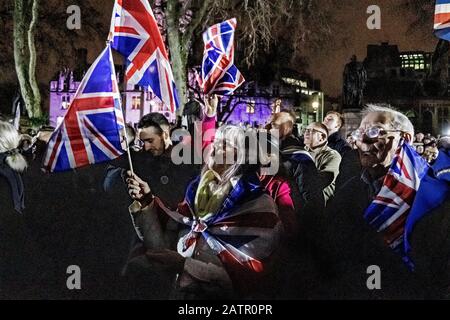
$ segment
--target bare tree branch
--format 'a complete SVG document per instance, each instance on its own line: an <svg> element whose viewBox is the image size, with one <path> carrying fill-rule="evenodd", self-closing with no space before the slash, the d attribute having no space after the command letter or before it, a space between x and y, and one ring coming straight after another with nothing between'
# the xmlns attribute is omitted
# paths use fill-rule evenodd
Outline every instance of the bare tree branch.
<svg viewBox="0 0 450 320"><path fill-rule="evenodd" d="M194 15L193 19L191 22L182 38L182 45L188 45L189 43L192 39L194 31L201 25L202 21L204 21L206 13L211 6L211 5L214 0L203 0L203 3L202 3L200 8L198 9Z"/></svg>
<svg viewBox="0 0 450 320"><path fill-rule="evenodd" d="M40 117L42 112L41 107L41 96L36 76L36 64L37 56L35 42L35 36L38 19L39 13L39 0L34 0L32 5L31 14L32 16L28 31L28 37L29 59L28 78L34 98L34 102L35 108L34 117Z"/></svg>

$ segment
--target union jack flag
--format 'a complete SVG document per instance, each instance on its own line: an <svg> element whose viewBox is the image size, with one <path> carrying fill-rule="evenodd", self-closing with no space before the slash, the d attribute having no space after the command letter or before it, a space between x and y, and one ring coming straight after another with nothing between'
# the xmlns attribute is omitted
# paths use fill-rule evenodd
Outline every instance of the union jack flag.
<svg viewBox="0 0 450 320"><path fill-rule="evenodd" d="M108 45L89 69L84 77L64 118L51 137L44 160L44 168L50 172L57 172L102 162L117 158L123 153L121 142L124 126L124 120L121 108L120 95L110 46Z"/></svg>
<svg viewBox="0 0 450 320"><path fill-rule="evenodd" d="M377 232L382 233L384 241L391 249L400 254L407 265L413 269L413 264L407 255L407 251L405 245L405 227L418 190L421 184L423 178L427 175L429 168L428 163L416 153L408 142L404 140L398 149L388 172L384 180L381 190L366 211L364 217L369 224L378 230Z"/></svg>
<svg viewBox="0 0 450 320"><path fill-rule="evenodd" d="M128 64L126 69L125 76L126 80L131 84L149 87L156 96L174 113L179 105L175 83L168 55L154 15L150 6L147 0L116 0L113 11L110 34L109 39L112 43L112 47L126 58Z"/></svg>
<svg viewBox="0 0 450 320"><path fill-rule="evenodd" d="M434 28L436 36L442 39L450 41L450 0L436 0L435 11L434 24Z"/></svg>
<svg viewBox="0 0 450 320"><path fill-rule="evenodd" d="M184 257L192 256L200 237L203 237L208 245L227 267L260 273L264 271L264 262L274 251L281 228L281 223L274 209L267 206L268 202L262 201L261 195L271 199L269 195L265 195L257 176L253 177L241 178L226 198L221 207L214 215L209 214L201 219L193 215L194 201L200 178L193 181L187 188L185 201L179 206L177 211L172 211L166 208L159 199L156 199L158 206L173 219L181 224L188 226L191 230L185 236L179 239L177 250ZM235 210L244 200L249 201L253 200L255 204L252 210Z"/></svg>
<svg viewBox="0 0 450 320"><path fill-rule="evenodd" d="M215 25L209 28L203 35L203 40L205 45L204 50L204 56L202 66L201 78L199 82L202 89L205 94L209 94L228 95L233 93L245 80L237 68L234 64L234 35L237 23L235 18L223 22Z"/></svg>

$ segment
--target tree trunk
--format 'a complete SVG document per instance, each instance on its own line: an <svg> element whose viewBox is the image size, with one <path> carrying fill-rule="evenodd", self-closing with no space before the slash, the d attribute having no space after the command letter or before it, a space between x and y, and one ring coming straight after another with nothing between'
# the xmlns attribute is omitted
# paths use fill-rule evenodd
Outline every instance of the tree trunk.
<svg viewBox="0 0 450 320"><path fill-rule="evenodd" d="M177 89L180 106L178 110L178 114L181 115L187 100L187 65L188 51L187 44L183 43L179 28L180 7L177 0L168 0L166 11L168 42L173 73Z"/></svg>
<svg viewBox="0 0 450 320"><path fill-rule="evenodd" d="M28 25L27 16L28 5L22 0L14 0L14 54L15 66L23 100L29 117L32 118L38 118L42 116L41 105L41 98L35 72L36 66L36 51L34 41L34 37L38 15L38 0L34 0L31 10L31 21Z"/></svg>
<svg viewBox="0 0 450 320"><path fill-rule="evenodd" d="M39 0L34 0L32 8L32 19L28 31L29 62L29 80L30 84L33 94L34 98L33 109L33 117L38 118L42 117L41 100L41 96L38 83L36 76L36 64L37 56L35 44L35 39L36 27L38 19Z"/></svg>

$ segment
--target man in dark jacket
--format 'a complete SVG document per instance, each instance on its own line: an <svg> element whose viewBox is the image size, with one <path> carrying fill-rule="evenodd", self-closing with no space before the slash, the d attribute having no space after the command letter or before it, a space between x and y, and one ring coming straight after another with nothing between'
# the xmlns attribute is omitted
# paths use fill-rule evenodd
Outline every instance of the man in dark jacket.
<svg viewBox="0 0 450 320"><path fill-rule="evenodd" d="M414 129L408 118L402 114L391 109L375 106L369 106L359 128L354 135L362 167L360 176L354 175L342 183L327 211L329 219L323 234L323 246L328 249L332 259L330 265L335 276L328 284L330 296L342 298L396 298L401 299L437 296L438 291L429 280L430 276L439 277L441 286L448 286L442 271L448 268L449 237L448 229L449 225L448 216L442 213L448 205L448 201L430 213L418 222L412 234L411 244L413 258L416 262L416 272L411 272L404 263L401 256L389 248L381 234L364 219L364 213L380 191L399 144L401 136L414 136ZM371 291L367 284L369 279L368 268L373 265L379 267L381 279L381 289ZM426 271L425 265L435 272ZM435 271L440 271L438 276Z"/></svg>
<svg viewBox="0 0 450 320"><path fill-rule="evenodd" d="M357 152L353 150L346 140L342 138L340 131L345 124L343 115L335 111L329 111L325 117L322 123L327 127L329 133L328 140L328 146L333 149L340 153L342 158L340 164L339 171L339 175L336 180L335 184L337 190L341 186L342 182L347 180L353 176L355 172L359 172L360 170L359 158Z"/></svg>
<svg viewBox="0 0 450 320"><path fill-rule="evenodd" d="M344 138L343 139L340 133L341 128L344 126L344 120L343 116L339 113L335 111L329 111L326 115L322 123L327 127L329 135L328 136L328 146L333 149L339 152L340 155L342 156L347 152L351 150L351 148Z"/></svg>
<svg viewBox="0 0 450 320"><path fill-rule="evenodd" d="M183 201L186 188L191 181L200 173L201 163L194 163L193 156L189 157L188 163L175 163L173 155L184 157L176 151L191 150L191 145L187 145L183 148L178 148L186 141L172 142L169 122L161 113L150 113L143 117L138 124L139 132L139 142L142 150L134 155L133 160L135 174L145 178L154 194L159 196L170 209L175 210L178 204ZM167 281L160 281L165 277L164 273L156 274L149 263L142 254L146 249L143 243L135 237L133 245L124 274L130 277L131 290L135 293L134 298L142 298L147 299L154 298L165 299L170 291L170 274L165 276ZM218 102L217 97L213 96L205 100L206 107L201 125L202 134L193 138L190 142L202 149L208 145L206 138L210 136L210 132L215 126L215 114ZM127 170L123 169L120 173L121 178L126 178L125 174ZM117 175L116 169L111 168L110 173ZM199 138L203 140L200 142L194 140ZM121 168L128 168L127 164ZM176 228L175 223L170 226ZM156 284L166 284L161 286Z"/></svg>

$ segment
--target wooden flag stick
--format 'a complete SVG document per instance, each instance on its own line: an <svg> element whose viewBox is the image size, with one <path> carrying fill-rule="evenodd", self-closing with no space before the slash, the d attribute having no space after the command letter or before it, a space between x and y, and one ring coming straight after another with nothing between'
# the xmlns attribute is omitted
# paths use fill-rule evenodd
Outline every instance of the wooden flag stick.
<svg viewBox="0 0 450 320"><path fill-rule="evenodd" d="M131 174L134 175L134 170L131 155L129 142L128 144L128 136L126 127L125 123L124 130L124 136L127 153ZM125 116L125 115L124 110L124 104L120 96L119 83L119 78L118 80L116 74L113 75L116 79L117 88L120 100L121 107L122 111L122 115ZM112 38L112 34L111 31L106 42L106 46L111 46ZM127 89L127 84L125 78L124 79L125 93ZM115 72L115 67L114 69L114 74ZM123 97L126 98L126 95ZM124 116L124 121L125 119L125 117Z"/></svg>
<svg viewBox="0 0 450 320"><path fill-rule="evenodd" d="M131 155L130 146L128 142L128 136L127 131L125 126L125 139L127 152L129 164L132 175L134 175L134 171L133 166Z"/></svg>

